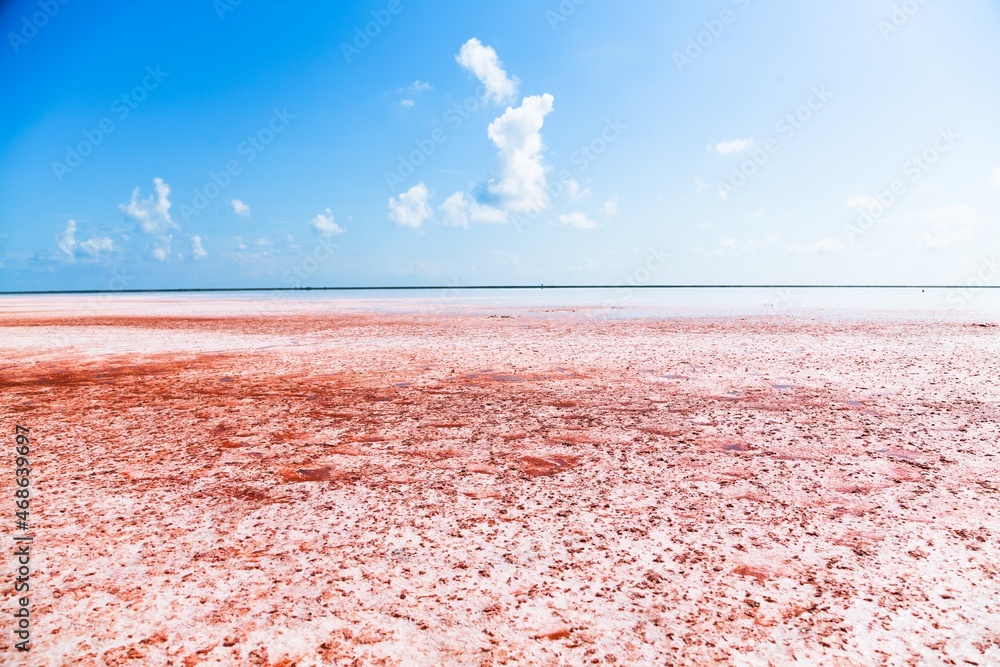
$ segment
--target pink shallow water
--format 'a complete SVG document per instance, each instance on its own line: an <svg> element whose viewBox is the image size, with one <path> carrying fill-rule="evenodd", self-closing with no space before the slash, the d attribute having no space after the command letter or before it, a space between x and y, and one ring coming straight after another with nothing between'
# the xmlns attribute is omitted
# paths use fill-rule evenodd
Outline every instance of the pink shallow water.
<svg viewBox="0 0 1000 667"><path fill-rule="evenodd" d="M431 314L287 307L278 314L156 312L156 303L82 316L8 306L0 317L4 421L32 427L36 561L32 664L130 665L511 664L871 664L1000 663L1000 517L1000 394L997 329L956 322L774 317L604 320L585 310ZM16 660L6 645L0 663Z"/></svg>

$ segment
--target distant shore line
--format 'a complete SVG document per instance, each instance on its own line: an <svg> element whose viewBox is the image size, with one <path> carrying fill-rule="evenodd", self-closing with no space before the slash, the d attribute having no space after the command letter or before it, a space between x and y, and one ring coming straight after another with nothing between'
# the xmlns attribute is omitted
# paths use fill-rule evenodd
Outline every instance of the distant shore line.
<svg viewBox="0 0 1000 667"><path fill-rule="evenodd" d="M184 288L101 290L50 290L0 291L0 296L119 294L191 293L244 293L267 292L339 292L362 291L428 291L451 290L455 291L488 290L618 290L645 289L649 290L716 289L935 289L1000 289L1000 285L919 285L779 284L673 284L651 285L488 285L466 286L435 285L425 286L348 286L306 287Z"/></svg>

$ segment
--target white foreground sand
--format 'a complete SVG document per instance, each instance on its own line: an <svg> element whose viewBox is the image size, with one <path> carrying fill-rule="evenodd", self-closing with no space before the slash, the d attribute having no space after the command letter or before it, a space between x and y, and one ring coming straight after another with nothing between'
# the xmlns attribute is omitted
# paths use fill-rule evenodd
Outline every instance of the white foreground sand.
<svg viewBox="0 0 1000 667"><path fill-rule="evenodd" d="M585 309L406 314L311 304L261 316L226 307L166 308L161 301L75 315L72 302L6 300L0 314L3 429L12 434L15 421L33 429L33 648L27 661L5 641L0 663L40 665L189 665L796 664L1000 664L1000 328L912 319L699 318L606 320ZM14 474L8 465L2 488L10 499Z"/></svg>

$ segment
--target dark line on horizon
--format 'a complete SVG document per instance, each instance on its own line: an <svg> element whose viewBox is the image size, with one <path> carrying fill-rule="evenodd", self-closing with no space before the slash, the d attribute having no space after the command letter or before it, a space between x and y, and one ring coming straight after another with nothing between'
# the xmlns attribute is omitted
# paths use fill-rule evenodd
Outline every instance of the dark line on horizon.
<svg viewBox="0 0 1000 667"><path fill-rule="evenodd" d="M668 290L691 289L921 289L1000 289L1000 285L848 285L828 284L700 284L620 285L541 285L414 286L336 286L291 288L287 287L233 288L180 288L101 290L48 290L0 291L0 296L39 295L135 294L176 293L225 293L302 292L397 291L478 290L534 290L621 289L657 289Z"/></svg>

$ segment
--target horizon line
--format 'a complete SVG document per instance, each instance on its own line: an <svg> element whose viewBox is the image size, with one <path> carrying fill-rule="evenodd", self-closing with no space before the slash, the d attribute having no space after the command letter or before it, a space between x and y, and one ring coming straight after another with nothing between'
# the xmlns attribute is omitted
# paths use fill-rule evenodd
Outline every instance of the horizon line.
<svg viewBox="0 0 1000 667"><path fill-rule="evenodd" d="M667 284L642 285L535 285L483 285L461 286L438 285L422 286L344 286L298 287L176 288L121 289L0 291L0 296L111 294L176 293L266 292L343 291L404 291L465 290L525 290L566 289L1000 289L1000 285L919 285L897 284L878 285L874 284Z"/></svg>

